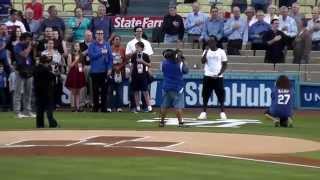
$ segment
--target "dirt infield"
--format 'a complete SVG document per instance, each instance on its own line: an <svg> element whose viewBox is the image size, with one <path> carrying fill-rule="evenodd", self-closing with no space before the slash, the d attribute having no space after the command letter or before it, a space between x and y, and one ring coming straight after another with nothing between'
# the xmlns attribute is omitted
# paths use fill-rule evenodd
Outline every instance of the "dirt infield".
<svg viewBox="0 0 320 180"><path fill-rule="evenodd" d="M216 155L227 156L231 156L262 160L282 162L316 166L320 167L320 160L316 160L289 156L288 154L299 152L314 151L320 150L320 142L291 138L256 135L234 134L214 133L192 132L172 132L132 131L85 131L75 130L77 131L61 130L56 131L48 130L42 130L40 131L18 131L0 132L0 156L6 155L23 156L37 156L41 155L52 156L146 156L183 156L193 154L218 156Z"/></svg>

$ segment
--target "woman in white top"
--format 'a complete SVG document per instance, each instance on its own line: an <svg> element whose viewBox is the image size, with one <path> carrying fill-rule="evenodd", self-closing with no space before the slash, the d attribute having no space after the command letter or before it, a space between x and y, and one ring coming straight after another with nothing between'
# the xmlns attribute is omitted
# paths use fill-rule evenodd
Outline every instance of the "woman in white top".
<svg viewBox="0 0 320 180"><path fill-rule="evenodd" d="M220 106L221 113L220 114L220 119L228 119L224 111L224 107L225 95L223 74L227 67L227 57L225 52L223 49L217 48L217 41L218 43L216 36L209 39L207 48L204 52L201 60L204 65L203 90L202 88L203 106L203 110L199 116L198 119L202 120L207 119L207 112L208 101L212 94L213 89L214 90L218 99Z"/></svg>

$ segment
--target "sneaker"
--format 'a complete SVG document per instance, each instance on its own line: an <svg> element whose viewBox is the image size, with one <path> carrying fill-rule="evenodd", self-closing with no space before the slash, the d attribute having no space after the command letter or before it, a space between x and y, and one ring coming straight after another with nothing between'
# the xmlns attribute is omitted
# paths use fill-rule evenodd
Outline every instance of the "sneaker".
<svg viewBox="0 0 320 180"><path fill-rule="evenodd" d="M268 117L267 118L272 120L274 124L275 127L279 127L280 125L280 119L279 119L275 117L274 117L268 113L263 114L266 116L264 117Z"/></svg>
<svg viewBox="0 0 320 180"><path fill-rule="evenodd" d="M122 112L123 111L122 108L117 108L117 112Z"/></svg>
<svg viewBox="0 0 320 180"><path fill-rule="evenodd" d="M201 112L197 119L200 120L206 120L207 118L207 113L205 112Z"/></svg>
<svg viewBox="0 0 320 180"><path fill-rule="evenodd" d="M28 116L22 113L18 113L16 117L20 119L23 118L27 118Z"/></svg>
<svg viewBox="0 0 320 180"><path fill-rule="evenodd" d="M30 118L36 118L36 114L35 114L31 112L27 113L26 112L26 116Z"/></svg>
<svg viewBox="0 0 320 180"><path fill-rule="evenodd" d="M112 112L112 109L111 108L107 108L107 112L110 112L108 113Z"/></svg>
<svg viewBox="0 0 320 180"><path fill-rule="evenodd" d="M160 121L159 123L159 127L165 127L165 121Z"/></svg>
<svg viewBox="0 0 320 180"><path fill-rule="evenodd" d="M140 106L137 106L136 109L137 112L140 112L141 110Z"/></svg>
<svg viewBox="0 0 320 180"><path fill-rule="evenodd" d="M227 120L227 116L226 116L225 112L221 112L220 115L220 119L225 120Z"/></svg>
<svg viewBox="0 0 320 180"><path fill-rule="evenodd" d="M147 109L149 112L152 112L152 106L148 106Z"/></svg>
<svg viewBox="0 0 320 180"><path fill-rule="evenodd" d="M274 121L274 126L276 127L280 127L280 120L276 120L278 121Z"/></svg>

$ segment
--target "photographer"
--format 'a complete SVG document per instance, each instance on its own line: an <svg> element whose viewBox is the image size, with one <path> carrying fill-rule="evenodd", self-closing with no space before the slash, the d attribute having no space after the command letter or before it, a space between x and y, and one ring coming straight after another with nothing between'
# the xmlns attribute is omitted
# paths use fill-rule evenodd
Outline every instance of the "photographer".
<svg viewBox="0 0 320 180"><path fill-rule="evenodd" d="M184 84L183 75L188 73L188 68L185 63L182 51L178 50L175 51L171 49L168 49L163 52L164 60L161 65L161 70L163 73L163 84L162 86L163 90L163 94L161 108L161 119L159 127L165 127L165 119L167 112L167 108L174 107L176 110L176 115L178 119L179 123L179 127L183 127L182 110L184 107Z"/></svg>
<svg viewBox="0 0 320 180"><path fill-rule="evenodd" d="M54 128L58 127L58 123L57 122L53 116L54 106L54 97L55 75L52 71L51 62L52 64L52 55L51 57L45 56L41 56L39 65L36 66L34 72L34 86L36 101L36 110L37 108L36 117L36 127L39 128L44 128L44 112L46 112L50 128Z"/></svg>
<svg viewBox="0 0 320 180"><path fill-rule="evenodd" d="M14 98L14 110L18 118L33 117L34 119L35 115L35 114L31 112L32 87L34 63L32 59L32 50L33 46L32 41L32 35L29 33L23 33L21 36L20 41L15 45L13 50L15 59L16 61L16 69L17 73L16 78L16 86ZM23 112L22 114L21 110L22 90L23 92Z"/></svg>

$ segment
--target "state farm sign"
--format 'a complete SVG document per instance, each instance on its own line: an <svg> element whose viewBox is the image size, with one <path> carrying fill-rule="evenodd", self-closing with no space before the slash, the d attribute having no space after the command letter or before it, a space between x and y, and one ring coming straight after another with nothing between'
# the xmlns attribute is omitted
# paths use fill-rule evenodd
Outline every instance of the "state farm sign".
<svg viewBox="0 0 320 180"><path fill-rule="evenodd" d="M152 16L148 17L138 16L116 16L114 17L113 18L113 23L115 28L133 28L136 26L140 25L144 28L150 28L159 27L161 26L163 21L163 17L159 16Z"/></svg>

